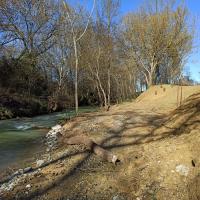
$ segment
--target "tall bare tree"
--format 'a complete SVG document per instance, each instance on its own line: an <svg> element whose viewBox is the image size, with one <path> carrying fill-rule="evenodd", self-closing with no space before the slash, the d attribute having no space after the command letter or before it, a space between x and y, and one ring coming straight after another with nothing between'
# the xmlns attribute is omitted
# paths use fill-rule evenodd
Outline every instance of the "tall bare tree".
<svg viewBox="0 0 200 200"><path fill-rule="evenodd" d="M105 47L103 51L108 55L105 57L106 63L103 64L107 67L107 87L108 88L104 89L103 95L107 98L104 100L105 108L106 106L108 111L110 107L111 95L111 76L112 72L111 71L113 66L114 54L113 55L114 47L114 39L113 35L115 31L116 25L116 19L119 15L120 0L104 0L100 1L97 8L97 17L96 15L97 21L97 29L99 26L99 30L100 32L103 24L105 30L104 35L105 39L104 40ZM99 55L96 57L101 57L100 53L96 54Z"/></svg>
<svg viewBox="0 0 200 200"><path fill-rule="evenodd" d="M91 10L91 12L89 16L86 24L85 27L81 33L80 34L80 30L77 30L76 26L78 22L80 25L80 19L75 11L70 8L64 0L63 2L66 13L65 17L66 19L69 23L72 37L74 50L75 64L75 111L77 115L78 113L78 67L79 63L78 52L78 47L77 43L79 42L86 32L89 24L90 19L92 15L95 5L96 0L93 1L93 6Z"/></svg>
<svg viewBox="0 0 200 200"><path fill-rule="evenodd" d="M167 6L163 10L155 12L149 12L142 10L137 13L126 15L125 20L126 30L125 35L128 45L130 49L129 53L131 58L136 62L138 67L140 67L142 73L145 78L147 85L150 86L159 82L161 78L164 78L163 75L168 73L169 78L169 72L171 76L176 75L181 72L183 66L183 62L186 56L191 52L192 46L193 35L187 22L187 11L183 6L178 6L175 10L169 9L171 7Z"/></svg>

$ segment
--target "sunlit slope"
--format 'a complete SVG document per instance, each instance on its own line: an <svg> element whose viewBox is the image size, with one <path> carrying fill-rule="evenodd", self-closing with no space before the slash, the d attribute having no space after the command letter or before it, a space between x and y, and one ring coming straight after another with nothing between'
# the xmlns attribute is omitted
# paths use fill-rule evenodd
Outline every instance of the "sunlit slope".
<svg viewBox="0 0 200 200"><path fill-rule="evenodd" d="M168 119L165 123L164 127L174 129L175 131L183 133L184 132L188 129L193 130L193 131L196 130L199 132L200 124L200 92L199 92L188 97L183 103L183 104L176 109L169 115ZM182 131L181 129L182 127Z"/></svg>
<svg viewBox="0 0 200 200"><path fill-rule="evenodd" d="M150 106L154 108L156 108L165 107L166 109L171 108L173 109L177 107L180 103L180 102L182 98L182 104L185 100L185 99L192 95L197 93L200 92L200 86L180 86L182 87L175 85L159 85L155 86L152 86L146 91L139 96L136 100L137 103L146 106ZM182 97L181 98L181 93L182 93Z"/></svg>

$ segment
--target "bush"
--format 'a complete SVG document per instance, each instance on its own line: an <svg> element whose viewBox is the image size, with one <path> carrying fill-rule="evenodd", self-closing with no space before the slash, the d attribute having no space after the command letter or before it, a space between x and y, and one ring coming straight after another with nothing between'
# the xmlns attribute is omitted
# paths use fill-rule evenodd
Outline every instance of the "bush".
<svg viewBox="0 0 200 200"><path fill-rule="evenodd" d="M13 113L8 109L0 106L0 120L9 119L13 117Z"/></svg>
<svg viewBox="0 0 200 200"><path fill-rule="evenodd" d="M42 101L32 97L24 97L16 94L14 95L9 94L5 94L0 96L0 106L5 110L3 111L2 109L2 116L6 114L12 117L8 117L6 118L17 117L31 117L33 116L47 113L47 103L44 101ZM12 113L12 116L9 114ZM4 111L7 110L7 112ZM8 112L9 111L11 112Z"/></svg>

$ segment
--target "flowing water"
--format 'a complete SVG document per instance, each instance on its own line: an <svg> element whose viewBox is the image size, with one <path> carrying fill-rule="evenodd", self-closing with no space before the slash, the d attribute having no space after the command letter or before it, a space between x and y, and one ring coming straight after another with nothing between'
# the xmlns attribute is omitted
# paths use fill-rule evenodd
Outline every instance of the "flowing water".
<svg viewBox="0 0 200 200"><path fill-rule="evenodd" d="M24 164L32 159L36 159L39 154L44 150L43 139L49 128L55 125L60 121L68 118L74 115L74 111L68 111L66 112L61 112L29 118L25 118L5 120L0 121L0 172L13 165L18 164ZM80 112L91 112L96 110L96 108L86 107L80 109Z"/></svg>

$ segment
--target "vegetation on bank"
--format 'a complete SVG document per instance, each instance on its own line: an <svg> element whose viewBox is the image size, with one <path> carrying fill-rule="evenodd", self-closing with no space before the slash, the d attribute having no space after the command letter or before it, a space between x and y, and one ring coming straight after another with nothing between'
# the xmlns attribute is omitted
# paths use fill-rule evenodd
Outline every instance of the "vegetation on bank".
<svg viewBox="0 0 200 200"><path fill-rule="evenodd" d="M100 105L108 109L112 103L121 102L134 97L135 93L155 84L174 83L179 83L182 76L184 62L192 50L194 36L187 10L182 4L178 5L173 1L158 1L143 5L142 9L120 17L120 0L108 0L94 1L93 7L90 12L82 6L75 3L71 5L68 1L41 1L1 0L0 6L0 91L5 90L10 100L6 103L1 99L2 109L5 116L10 116L9 112L13 113L13 116L32 115L38 114L48 111L54 111L63 108L81 105ZM20 98L12 97L12 94L18 94ZM13 104L17 105L15 111Z"/></svg>
<svg viewBox="0 0 200 200"><path fill-rule="evenodd" d="M7 119L9 119L13 117L13 113L8 109L4 107L0 106L0 120Z"/></svg>
<svg viewBox="0 0 200 200"><path fill-rule="evenodd" d="M31 117L33 116L47 113L48 111L47 103L44 101L39 100L35 98L27 97L23 97L18 94L19 95L5 95L5 94L0 96L0 119L8 119L16 117Z"/></svg>

